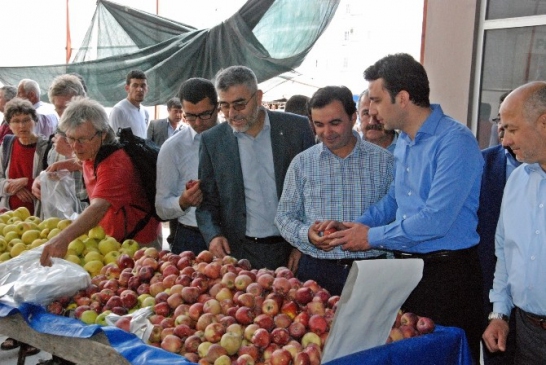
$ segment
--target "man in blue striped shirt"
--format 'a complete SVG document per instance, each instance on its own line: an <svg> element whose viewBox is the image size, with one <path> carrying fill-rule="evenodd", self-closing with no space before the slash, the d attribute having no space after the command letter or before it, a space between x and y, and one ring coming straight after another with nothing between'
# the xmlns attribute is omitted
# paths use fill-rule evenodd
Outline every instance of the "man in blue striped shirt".
<svg viewBox="0 0 546 365"><path fill-rule="evenodd" d="M363 141L353 127L356 120L356 107L349 89L345 87L330 86L318 90L311 99L310 103L312 120L321 143L310 148L296 156L288 169L275 220L282 236L302 253L296 273L300 280L314 279L334 295L340 295L353 260L386 257L386 252L381 250L354 252L346 252L339 247L332 249L326 245L328 237L313 228L315 221L328 219L337 220L354 220L365 210L385 195L393 179L393 156L386 150L368 142Z"/></svg>

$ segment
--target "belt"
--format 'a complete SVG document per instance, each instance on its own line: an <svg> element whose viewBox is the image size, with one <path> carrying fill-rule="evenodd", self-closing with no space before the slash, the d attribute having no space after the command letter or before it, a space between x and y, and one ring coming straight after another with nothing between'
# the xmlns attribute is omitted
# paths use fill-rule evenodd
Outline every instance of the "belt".
<svg viewBox="0 0 546 365"><path fill-rule="evenodd" d="M546 317L535 315L531 313L526 312L520 309L521 311L533 325L534 325L541 328L541 329L546 330Z"/></svg>
<svg viewBox="0 0 546 365"><path fill-rule="evenodd" d="M198 227L190 226L183 224L179 222L178 221L178 226L179 226L185 229L195 232L200 233L200 231Z"/></svg>
<svg viewBox="0 0 546 365"><path fill-rule="evenodd" d="M435 251L427 253L412 253L397 251L393 251L394 257L400 259L415 258L419 258L424 260L447 259L454 259L463 258L467 257L470 253L476 249L476 246L465 249L457 250L445 250Z"/></svg>
<svg viewBox="0 0 546 365"><path fill-rule="evenodd" d="M255 243L264 244L273 244L281 242L285 241L283 240L285 239L281 236L277 236L259 237L253 237L245 236L246 239Z"/></svg>
<svg viewBox="0 0 546 365"><path fill-rule="evenodd" d="M367 260L382 259L386 258L386 254L381 254L381 255L373 257L360 258L352 259L318 259L328 262L337 266L348 267L352 266L353 262L356 261Z"/></svg>

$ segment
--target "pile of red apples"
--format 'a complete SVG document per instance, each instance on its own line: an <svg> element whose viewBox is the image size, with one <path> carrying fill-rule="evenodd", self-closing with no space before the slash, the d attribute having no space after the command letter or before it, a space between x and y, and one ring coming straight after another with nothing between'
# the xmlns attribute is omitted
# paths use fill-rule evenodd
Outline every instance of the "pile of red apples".
<svg viewBox="0 0 546 365"><path fill-rule="evenodd" d="M435 324L433 320L427 317L422 317L410 312L404 312L399 310L395 321L392 327L387 340L387 343L398 341L406 338L410 338L425 334L432 333L435 328Z"/></svg>
<svg viewBox="0 0 546 365"><path fill-rule="evenodd" d="M104 317L110 313L126 316L116 322L116 326L128 331L130 326L131 313L142 307L152 307L153 313L148 319L154 327L147 343L184 356L190 361L201 364L227 365L258 364L320 364L321 356L340 296L332 296L312 280L300 282L287 267L282 267L275 270L263 269L252 269L248 259L238 260L230 256L215 259L209 250L196 255L189 251L177 254L152 248L142 248L135 252L134 257L124 254L120 255L117 261L104 266L99 275L93 277L91 285L70 298L61 298L47 306L50 312L60 314L71 308L71 314L88 324L106 324Z"/></svg>

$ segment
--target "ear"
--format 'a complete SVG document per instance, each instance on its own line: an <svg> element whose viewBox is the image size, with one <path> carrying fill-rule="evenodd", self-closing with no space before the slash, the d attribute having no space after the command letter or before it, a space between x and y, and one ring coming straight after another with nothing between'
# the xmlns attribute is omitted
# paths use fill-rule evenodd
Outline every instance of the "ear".
<svg viewBox="0 0 546 365"><path fill-rule="evenodd" d="M546 133L546 113L544 113L538 117L536 124L538 129Z"/></svg>
<svg viewBox="0 0 546 365"><path fill-rule="evenodd" d="M357 112L354 112L351 117L352 126L354 127L355 124L357 120Z"/></svg>
<svg viewBox="0 0 546 365"><path fill-rule="evenodd" d="M256 97L255 95L256 99L257 105L261 106L262 104L263 95L263 91L259 89L256 92Z"/></svg>
<svg viewBox="0 0 546 365"><path fill-rule="evenodd" d="M128 93L129 93L130 85L127 85L126 83L125 87L125 91Z"/></svg>
<svg viewBox="0 0 546 365"><path fill-rule="evenodd" d="M410 96L408 92L404 90L401 90L398 94L396 98L398 99L398 101L401 105L401 106L405 107L411 102L410 100Z"/></svg>

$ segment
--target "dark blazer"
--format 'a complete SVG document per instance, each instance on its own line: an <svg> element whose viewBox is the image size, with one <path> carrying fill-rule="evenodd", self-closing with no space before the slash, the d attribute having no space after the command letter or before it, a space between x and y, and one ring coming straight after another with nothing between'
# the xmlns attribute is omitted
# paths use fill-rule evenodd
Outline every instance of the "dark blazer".
<svg viewBox="0 0 546 365"><path fill-rule="evenodd" d="M484 303L488 314L492 309L489 299L489 291L492 287L496 261L495 252L495 233L499 217L504 188L507 180L506 171L507 159L504 148L500 145L498 145L482 150L482 155L485 161L484 166L481 184L480 199L478 213L478 223L477 230L480 237L480 242L478 246L478 250L482 271L484 287Z"/></svg>
<svg viewBox="0 0 546 365"><path fill-rule="evenodd" d="M151 140L160 147L169 137L168 134L168 128L169 122L167 118L163 119L159 119L150 121L147 131L147 138Z"/></svg>
<svg viewBox="0 0 546 365"><path fill-rule="evenodd" d="M225 236L229 242L232 256L238 257L239 249L245 237L246 225L246 210L243 178L237 139L230 125L226 121L202 133L200 147L199 179L201 180L200 186L203 193L203 201L196 211L197 223L207 245L215 236ZM291 161L298 154L314 144L314 138L307 119L290 113L276 112L267 110L271 125L271 136L277 194L280 199L282 193L285 175Z"/></svg>

